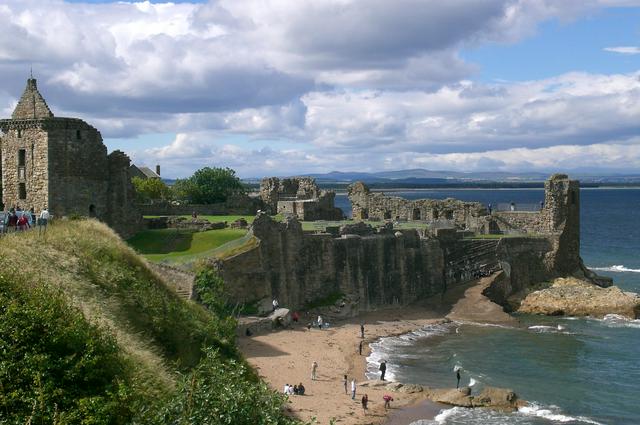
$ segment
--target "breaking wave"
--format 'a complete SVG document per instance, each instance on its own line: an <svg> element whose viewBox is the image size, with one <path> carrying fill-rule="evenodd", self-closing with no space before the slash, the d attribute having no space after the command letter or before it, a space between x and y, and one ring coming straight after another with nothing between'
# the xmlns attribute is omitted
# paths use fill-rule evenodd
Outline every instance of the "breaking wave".
<svg viewBox="0 0 640 425"><path fill-rule="evenodd" d="M640 269L634 269L628 268L623 265L612 265L614 266L606 267L589 267L589 269L598 271L619 272L623 272L640 273Z"/></svg>
<svg viewBox="0 0 640 425"><path fill-rule="evenodd" d="M511 413L480 409L473 409L457 407L452 408L441 411L433 420L417 420L410 425L429 425L468 424L501 425L507 424L512 425L518 425L539 424L541 419L548 424L562 424L566 423L579 424L604 425L599 422L584 416L571 416L564 413L556 406L545 406L534 404L520 408L517 412Z"/></svg>

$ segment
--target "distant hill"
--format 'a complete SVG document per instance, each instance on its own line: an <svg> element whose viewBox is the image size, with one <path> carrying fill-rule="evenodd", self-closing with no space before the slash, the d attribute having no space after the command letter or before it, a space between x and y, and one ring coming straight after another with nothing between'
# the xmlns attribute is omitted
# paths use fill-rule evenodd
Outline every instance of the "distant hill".
<svg viewBox="0 0 640 425"><path fill-rule="evenodd" d="M496 183L502 183L509 186L523 185L527 186L545 181L549 177L550 173L530 172L517 173L505 172L461 172L445 170L409 169L403 170L372 172L350 172L334 171L326 173L299 174L315 178L318 183L325 186L330 185L343 185L358 181L362 181L368 184L386 187L444 185L450 186L477 185L492 185ZM640 174L618 174L602 175L582 173L571 173L571 177L578 179L583 183L600 185L613 184L640 184ZM252 183L259 183L259 177L245 180Z"/></svg>

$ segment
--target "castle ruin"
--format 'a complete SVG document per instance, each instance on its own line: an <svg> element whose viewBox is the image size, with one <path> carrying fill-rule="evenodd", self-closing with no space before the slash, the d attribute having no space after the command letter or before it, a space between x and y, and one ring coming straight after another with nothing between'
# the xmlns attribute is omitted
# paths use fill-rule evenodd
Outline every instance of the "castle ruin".
<svg viewBox="0 0 640 425"><path fill-rule="evenodd" d="M349 189L355 212L365 208L376 214L391 210L394 214L410 220L416 208L428 221L431 211L451 211L451 227L428 226L424 229L394 229L391 220L376 228L362 222L320 232L304 232L295 215L283 222L276 222L264 214L258 215L249 234L258 240L249 250L220 261L216 266L227 283L232 299L246 303L277 297L283 305L298 308L336 294L344 294L358 301L359 309L365 310L393 304L405 305L443 292L451 287L494 272L500 272L500 279L492 289L492 299L501 300L530 284L542 282L556 277L574 275L588 278L602 286L611 285L611 281L596 276L585 268L580 257L579 212L579 183L565 175L555 174L545 184L545 200L543 208L537 212L511 211L490 213L480 204L452 200L438 201L432 200L410 201L370 193L360 182ZM509 237L477 238L472 233L510 233Z"/></svg>
<svg viewBox="0 0 640 425"><path fill-rule="evenodd" d="M280 179L276 177L262 179L260 189L260 197L271 214L280 214L297 217L300 221L331 220L343 220L343 211L334 206L335 195L334 191L325 191L320 189L313 178L305 177Z"/></svg>
<svg viewBox="0 0 640 425"><path fill-rule="evenodd" d="M20 206L24 209L34 208L37 212L47 207L54 217L79 215L94 217L104 221L125 237L135 233L141 222L141 216L135 207L135 193L129 173L130 158L119 150L108 154L99 131L81 119L55 117L37 88L37 81L33 78L29 78L25 89L10 119L0 119L0 163L2 179L2 201L5 208Z"/></svg>

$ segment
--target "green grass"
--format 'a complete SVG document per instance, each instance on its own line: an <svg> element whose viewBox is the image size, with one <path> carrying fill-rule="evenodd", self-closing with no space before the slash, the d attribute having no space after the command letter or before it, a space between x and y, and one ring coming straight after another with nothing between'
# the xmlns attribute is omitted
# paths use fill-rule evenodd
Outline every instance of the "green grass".
<svg viewBox="0 0 640 425"><path fill-rule="evenodd" d="M229 315L207 310L198 304L180 299L148 266L146 262L105 225L94 220L60 221L49 226L45 236L36 231L12 234L0 238L0 424L129 424L152 425L176 424L245 425L296 425L299 421L285 416L282 396L268 388L242 358L234 343L236 323Z"/></svg>
<svg viewBox="0 0 640 425"><path fill-rule="evenodd" d="M244 229L233 229L228 228L201 232L179 229L167 229L147 230L139 233L127 241L134 249L150 261L157 262L173 262L180 263L187 262L217 248L226 243L242 237L248 232Z"/></svg>
<svg viewBox="0 0 640 425"><path fill-rule="evenodd" d="M197 219L205 219L211 222L224 222L226 221L229 225L233 222L243 217L250 225L254 220L256 215L199 215ZM282 215L277 215L272 217L277 221L282 221L283 218ZM151 216L144 216L144 218L157 218L161 216L149 215ZM181 217L191 219L191 215L181 215L177 217Z"/></svg>

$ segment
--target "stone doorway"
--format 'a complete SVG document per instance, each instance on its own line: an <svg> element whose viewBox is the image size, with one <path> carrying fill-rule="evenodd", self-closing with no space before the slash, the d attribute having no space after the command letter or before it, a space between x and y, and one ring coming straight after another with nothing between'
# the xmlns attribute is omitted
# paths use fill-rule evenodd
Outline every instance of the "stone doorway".
<svg viewBox="0 0 640 425"><path fill-rule="evenodd" d="M417 209L413 209L412 215L412 219L417 221L421 220L421 213L420 209L416 208Z"/></svg>
<svg viewBox="0 0 640 425"><path fill-rule="evenodd" d="M94 204L91 204L89 207L89 217L96 217L96 208Z"/></svg>

